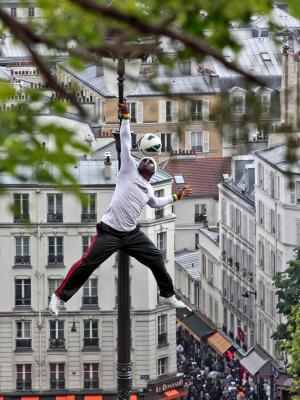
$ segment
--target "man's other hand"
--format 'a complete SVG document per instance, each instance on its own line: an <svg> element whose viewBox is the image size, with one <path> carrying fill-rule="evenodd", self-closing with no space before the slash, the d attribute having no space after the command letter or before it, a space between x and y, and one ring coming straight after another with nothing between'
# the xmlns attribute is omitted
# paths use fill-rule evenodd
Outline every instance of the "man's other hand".
<svg viewBox="0 0 300 400"><path fill-rule="evenodd" d="M192 187L189 185L185 185L181 191L177 194L178 200L182 199L183 197L192 195Z"/></svg>
<svg viewBox="0 0 300 400"><path fill-rule="evenodd" d="M128 108L128 106L125 99L122 103L118 103L119 110L119 114L124 115L122 114L127 114L129 113Z"/></svg>

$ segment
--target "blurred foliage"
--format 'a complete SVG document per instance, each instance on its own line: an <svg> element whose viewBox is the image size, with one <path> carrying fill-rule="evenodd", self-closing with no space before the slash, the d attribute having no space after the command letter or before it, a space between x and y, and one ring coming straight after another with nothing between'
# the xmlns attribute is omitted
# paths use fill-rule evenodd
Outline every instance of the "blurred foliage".
<svg viewBox="0 0 300 400"><path fill-rule="evenodd" d="M245 2L238 0L201 0L190 0L183 4L181 0L61 0L53 6L53 0L35 0L42 18L16 20L0 11L1 29L6 32L10 30L17 40L21 41L30 51L45 77L45 84L56 93L58 99L65 97L65 88L58 89L51 79L55 78L50 70L50 60L39 55L36 43L43 43L55 52L66 53L66 62L70 67L80 70L92 59L98 59L109 50L118 54L128 47L128 43L135 41L140 37L153 39L146 51L156 56L159 63L167 65L172 69L179 60L183 61L192 57L200 61L209 54L217 55L226 63L221 51L225 48L237 52L241 49L230 33L230 27L232 22L241 27L246 26L254 15L271 13L273 3L269 0L249 0ZM0 146L2 150L0 162L0 172L26 180L26 175L21 167L32 167L36 170L35 177L39 182L50 182L60 186L71 185L78 194L79 188L70 172L70 166L74 165L78 152L87 153L87 147L68 129L53 125L41 125L36 117L47 110L62 116L66 110L66 103L47 98L40 89L24 89L27 99L12 110L2 108L14 95L13 83L2 83L0 90ZM228 106L228 99L221 97L221 101L218 108L212 112L211 116L220 126L230 117L234 118ZM243 126L249 121L259 121L261 114L260 107L255 96L248 95L247 102L253 112L245 116L237 123ZM162 37L168 37L173 47L173 55L161 53L160 42ZM299 3L295 0L288 0L287 3L296 17L300 16ZM39 138L37 131L52 142L54 147L46 149ZM169 84L159 87L171 95ZM19 5L26 7L26 0L22 0ZM49 75L45 76L45 68L49 68ZM232 62L231 67L237 70L237 66ZM82 110L77 103L78 110L82 114ZM183 132L180 123L178 130ZM28 29L24 32L22 24ZM155 80L151 82L155 88Z"/></svg>

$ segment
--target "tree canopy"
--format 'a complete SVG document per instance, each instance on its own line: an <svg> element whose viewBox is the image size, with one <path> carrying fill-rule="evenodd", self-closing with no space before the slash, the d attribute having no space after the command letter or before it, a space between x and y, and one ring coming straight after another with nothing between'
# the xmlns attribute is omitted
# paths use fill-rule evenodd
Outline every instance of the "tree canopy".
<svg viewBox="0 0 300 400"><path fill-rule="evenodd" d="M5 150L0 160L0 172L17 176L21 179L26 179L19 167L38 165L36 176L38 180L61 184L71 184L76 190L76 183L69 171L68 167L76 162L75 151L87 151L85 146L74 138L73 132L65 128L47 124L38 124L35 116L50 107L56 114L62 114L67 110L66 103L60 100L65 99L77 107L79 113L84 117L85 113L74 91L68 90L58 82L49 65L50 59L41 56L38 49L42 45L56 53L68 55L66 63L79 70L88 62L97 63L101 57L109 53L118 56L125 56L141 38L151 38L145 52L156 56L159 62L171 66L176 61L191 58L201 60L209 54L229 68L238 72L250 81L260 82L258 78L243 70L237 65L223 56L222 50L227 47L238 53L239 46L230 33L230 27L233 21L238 26L245 26L253 15L270 13L273 4L268 0L250 0L246 2L238 0L213 0L190 0L183 4L181 0L110 0L61 0L53 6L53 0L36 0L36 6L40 9L41 17L26 20L13 18L4 8L0 6L0 29L2 38L9 32L24 45L43 77L48 88L57 94L56 101L47 99L38 89L24 89L27 99L18 110L0 110L0 147ZM0 106L17 93L12 83L1 82L0 91ZM169 39L174 48L173 59L161 51L160 41L162 37ZM50 151L44 148L36 136L37 130L54 141L55 147ZM296 16L300 16L300 6L298 0L287 0L291 13ZM43 165L54 166L58 173L54 176ZM25 0L20 5L26 4Z"/></svg>

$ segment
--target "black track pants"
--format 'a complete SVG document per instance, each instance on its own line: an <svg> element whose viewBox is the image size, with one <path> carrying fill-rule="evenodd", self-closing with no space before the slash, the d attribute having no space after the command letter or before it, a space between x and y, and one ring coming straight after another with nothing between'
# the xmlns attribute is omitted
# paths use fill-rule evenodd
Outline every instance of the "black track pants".
<svg viewBox="0 0 300 400"><path fill-rule="evenodd" d="M61 284L57 289L55 293L62 300L66 302L76 293L97 267L101 264L114 253L121 249L129 255L133 257L146 266L151 269L160 290L160 295L164 297L168 297L174 294L174 289L171 277L166 269L161 251L155 247L153 243L138 227L134 230L129 232L120 232L101 222L97 227L97 233L94 237L87 251L81 259L72 266Z"/></svg>

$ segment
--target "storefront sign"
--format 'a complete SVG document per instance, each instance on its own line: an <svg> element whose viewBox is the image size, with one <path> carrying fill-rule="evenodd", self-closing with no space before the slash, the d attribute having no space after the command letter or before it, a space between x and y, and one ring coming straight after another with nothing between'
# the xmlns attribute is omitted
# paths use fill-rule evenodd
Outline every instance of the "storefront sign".
<svg viewBox="0 0 300 400"><path fill-rule="evenodd" d="M159 393L163 392L183 386L184 382L184 380L181 376L181 378L176 378L159 384L153 385L148 385L148 391L152 393Z"/></svg>

